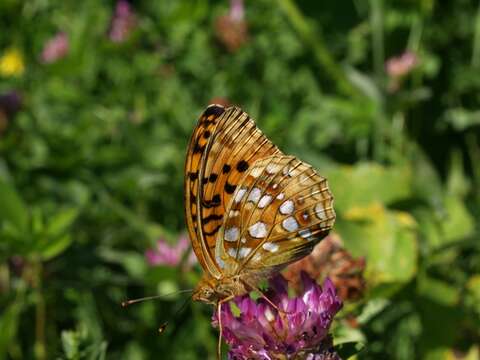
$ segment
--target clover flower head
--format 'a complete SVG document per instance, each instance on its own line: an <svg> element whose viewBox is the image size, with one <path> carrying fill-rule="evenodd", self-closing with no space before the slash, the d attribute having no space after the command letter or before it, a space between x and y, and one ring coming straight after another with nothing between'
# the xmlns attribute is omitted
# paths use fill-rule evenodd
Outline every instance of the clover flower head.
<svg viewBox="0 0 480 360"><path fill-rule="evenodd" d="M223 304L220 312L223 335L230 348L229 359L260 359L265 360L288 359L307 359L311 360L330 359L340 359L332 350L332 341L328 333L330 326L335 315L342 308L342 301L337 295L332 282L326 278L322 288L305 273L301 274L304 287L303 292L298 296L290 298L287 291L287 281L279 274L270 280L270 289L266 296L278 307L276 308L269 304L265 299L261 298L255 301L248 295L237 297L234 301L240 311L240 316L235 316L228 304ZM218 317L215 311L212 321L214 326L218 326Z"/></svg>
<svg viewBox="0 0 480 360"><path fill-rule="evenodd" d="M366 265L366 261L364 257L356 258L351 255L343 245L342 239L335 233L331 233L323 240L316 245L311 253L302 259L288 266L284 271L284 275L294 289L299 289L303 286L300 275L302 271L306 272L309 276L320 281L328 277L333 283L336 289L337 293L343 301L352 301L359 300L364 294L366 287L366 283L363 275Z"/></svg>

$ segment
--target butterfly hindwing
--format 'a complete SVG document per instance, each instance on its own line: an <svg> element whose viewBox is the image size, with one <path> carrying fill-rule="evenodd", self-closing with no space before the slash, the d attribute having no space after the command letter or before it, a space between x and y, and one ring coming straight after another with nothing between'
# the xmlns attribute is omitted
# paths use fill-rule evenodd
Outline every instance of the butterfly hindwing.
<svg viewBox="0 0 480 360"><path fill-rule="evenodd" d="M276 154L256 161L247 172L229 202L216 251L218 262L228 271L240 272L248 270L262 272L283 266L308 254L316 243L326 236L334 223L335 215L332 204L333 199L328 187L326 179L317 174L311 166L291 156Z"/></svg>

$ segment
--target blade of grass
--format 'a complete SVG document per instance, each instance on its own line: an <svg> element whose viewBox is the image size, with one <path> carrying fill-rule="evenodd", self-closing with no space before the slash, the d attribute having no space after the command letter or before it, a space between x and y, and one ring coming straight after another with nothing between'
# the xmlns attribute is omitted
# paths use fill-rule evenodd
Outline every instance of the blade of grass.
<svg viewBox="0 0 480 360"><path fill-rule="evenodd" d="M472 50L472 54L471 63L472 67L476 67L480 66L480 1L479 4L477 12L475 18L475 25L473 41Z"/></svg>
<svg viewBox="0 0 480 360"><path fill-rule="evenodd" d="M292 0L280 0L278 4L280 8L286 16L295 30L303 40L312 50L319 65L322 69L336 85L339 92L347 96L359 96L358 92L348 80L345 74L331 54L326 46L322 36L319 32L314 30L306 18Z"/></svg>

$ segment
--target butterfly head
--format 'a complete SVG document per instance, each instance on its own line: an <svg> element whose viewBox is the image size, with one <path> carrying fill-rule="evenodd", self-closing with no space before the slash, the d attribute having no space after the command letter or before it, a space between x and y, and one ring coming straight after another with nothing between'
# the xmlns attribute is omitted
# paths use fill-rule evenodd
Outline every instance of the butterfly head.
<svg viewBox="0 0 480 360"><path fill-rule="evenodd" d="M219 299L219 295L216 289L216 283L214 279L202 279L195 289L192 295L192 299L195 301L200 301L211 304L216 304Z"/></svg>
<svg viewBox="0 0 480 360"><path fill-rule="evenodd" d="M193 293L192 298L195 301L201 301L207 303L216 305L221 300L226 298L243 294L249 292L242 281L241 281L239 276L235 276L231 277L225 277L218 279L206 277L201 280Z"/></svg>

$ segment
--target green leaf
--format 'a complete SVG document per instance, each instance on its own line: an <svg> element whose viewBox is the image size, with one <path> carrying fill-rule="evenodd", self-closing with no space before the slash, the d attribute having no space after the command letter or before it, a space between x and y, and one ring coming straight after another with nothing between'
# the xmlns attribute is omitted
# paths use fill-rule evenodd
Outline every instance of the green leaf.
<svg viewBox="0 0 480 360"><path fill-rule="evenodd" d="M434 278L422 273L418 278L418 293L422 295L426 298L428 298L437 303L447 306L454 306L458 304L460 297L460 289L445 282Z"/></svg>
<svg viewBox="0 0 480 360"><path fill-rule="evenodd" d="M474 234L475 223L473 217L469 212L464 202L459 197L453 196L446 196L444 201L445 209L445 213L442 219L441 224L442 234L444 239L443 244L448 243L465 238Z"/></svg>
<svg viewBox="0 0 480 360"><path fill-rule="evenodd" d="M25 205L23 201L15 189L11 184L4 181L5 180L0 179L0 220L4 220L11 223L19 230L24 232L27 230L28 222L28 212Z"/></svg>
<svg viewBox="0 0 480 360"><path fill-rule="evenodd" d="M78 334L74 331L62 331L61 335L62 345L65 355L67 359L73 359L77 357L78 357L78 352L79 343Z"/></svg>
<svg viewBox="0 0 480 360"><path fill-rule="evenodd" d="M365 348L365 344L358 342L346 342L344 343L338 344L334 346L334 350L337 352L341 359L348 359L353 356L358 354L364 350Z"/></svg>
<svg viewBox="0 0 480 360"><path fill-rule="evenodd" d="M70 234L66 234L55 238L48 239L46 244L42 246L40 253L42 260L46 261L51 259L57 256L63 252L71 245L72 241L72 237Z"/></svg>
<svg viewBox="0 0 480 360"><path fill-rule="evenodd" d="M9 346L13 340L17 332L18 327L19 323L19 316L22 310L23 306L21 302L17 301L12 303L7 307L2 310L2 314L0 318L0 359L5 358Z"/></svg>
<svg viewBox="0 0 480 360"><path fill-rule="evenodd" d="M354 256L365 256L367 265L365 275L372 286L386 283L407 282L414 276L417 270L418 247L416 233L415 234L416 223L412 216L407 213L398 211L389 211L381 203L375 203L368 206L350 208L336 224L336 229L340 234L346 246Z"/></svg>
<svg viewBox="0 0 480 360"><path fill-rule="evenodd" d="M359 163L358 165L352 166L340 166L332 168L325 174L335 196L335 206L341 211L346 211L350 208L369 204L373 202L378 202L386 204L408 197L411 193L411 182L412 174L408 167L386 167L372 163Z"/></svg>
<svg viewBox="0 0 480 360"><path fill-rule="evenodd" d="M46 227L46 233L47 237L55 237L61 235L70 227L77 217L79 212L78 208L70 208L68 209L62 210L56 215L53 218Z"/></svg>

